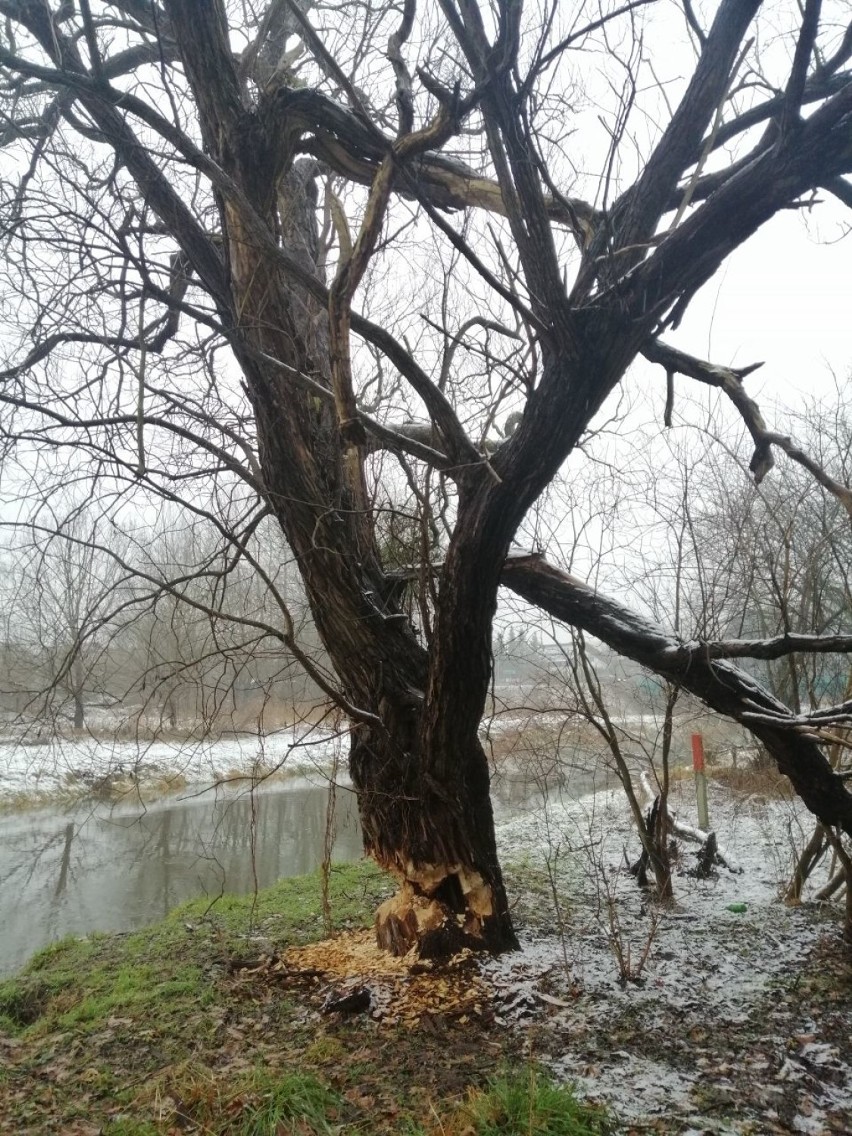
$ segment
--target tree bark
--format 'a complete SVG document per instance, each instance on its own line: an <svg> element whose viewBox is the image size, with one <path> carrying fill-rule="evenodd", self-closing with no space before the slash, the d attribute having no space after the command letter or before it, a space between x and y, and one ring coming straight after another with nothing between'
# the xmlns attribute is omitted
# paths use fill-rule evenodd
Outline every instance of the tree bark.
<svg viewBox="0 0 852 1136"><path fill-rule="evenodd" d="M454 773L440 778L432 772L434 748L421 740L428 659L398 601L393 579L383 571L369 518L359 506L343 463L359 456L341 445L333 406L285 386L281 374L261 366L248 350L242 359L257 419L261 461L269 500L299 562L314 620L350 703L358 712L352 735L350 766L358 798L366 851L400 880L400 894L377 913L378 942L398 954L417 944L422 953L449 953L466 944L501 950L515 945L494 839L487 764L476 735L484 701L469 704L455 719ZM245 335L260 339L262 351L278 359L293 359L293 343L303 348L293 365L324 378L328 375L323 326L326 315L307 298L285 287L242 251L231 269ZM238 227L230 215L229 232ZM262 294L263 310L254 301Z"/></svg>
<svg viewBox="0 0 852 1136"><path fill-rule="evenodd" d="M446 770L448 754L436 758L424 709L443 699L452 675L430 662L399 602L394 581L382 568L363 473L364 448L342 431L333 403L289 382L288 367L332 390L328 310L304 287L285 275L257 238L258 226L310 275L319 279L313 163L292 164L282 150L279 123L242 111L223 21L207 20L199 30L193 2L172 0L168 7L211 153L245 195L222 199L221 209L230 294L227 314L257 424L260 459L267 497L300 567L312 613L353 714L350 767L358 798L366 851L400 881L400 893L377 913L378 942L398 954L416 945L423 954L451 953L464 944L499 951L516 945L496 851L487 762L476 735L488 684L481 660L473 696L443 721L453 739L451 771ZM468 655L486 656L490 617L466 648ZM445 583L448 596L463 587L449 570ZM495 566L490 613L496 600L498 570ZM431 699L425 694L428 680L436 686Z"/></svg>

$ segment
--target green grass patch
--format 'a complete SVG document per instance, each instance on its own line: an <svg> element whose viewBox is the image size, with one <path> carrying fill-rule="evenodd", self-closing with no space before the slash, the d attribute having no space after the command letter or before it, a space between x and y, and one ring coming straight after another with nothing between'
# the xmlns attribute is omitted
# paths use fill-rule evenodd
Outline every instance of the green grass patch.
<svg viewBox="0 0 852 1136"><path fill-rule="evenodd" d="M601 1108L579 1102L569 1086L555 1084L543 1071L532 1065L523 1071L492 1079L484 1089L471 1092L467 1101L448 1119L440 1118L437 1130L444 1136L567 1136L603 1136L614 1131L611 1120Z"/></svg>
<svg viewBox="0 0 852 1136"><path fill-rule="evenodd" d="M210 918L225 932L236 931L241 934L254 930L279 939L288 945L315 940L322 936L324 929L321 911L321 886L319 873L304 877L285 879L253 896L224 895L213 902L198 899L177 909L166 922ZM393 890L387 878L369 860L357 863L332 866L329 880L329 899L332 912L332 930L364 926L371 922L375 906Z"/></svg>
<svg viewBox="0 0 852 1136"><path fill-rule="evenodd" d="M288 997L258 994L264 1008L254 1003L250 983L245 992L234 992L230 964L324 937L320 875L306 877L283 880L255 896L229 896L184 904L158 923L135 933L63 940L42 950L13 978L0 982L0 1033L10 1039L14 1062L0 1079L0 1112L18 1133L57 1132L77 1120L93 1118L114 1136L169 1132L168 1115L181 1115L187 1101L197 1104L199 1131L235 1133L290 1131L287 1109L301 1111L304 1133L324 1134L323 1110L336 1115L337 1103L321 1080L293 1081L285 1069L278 1080L233 1067L227 1077L218 1075L225 1051L231 1064L246 1064L244 1054L263 1053L282 1033L281 1048L297 1044L301 1026L292 1023ZM329 875L333 930L369 925L378 903L389 893L389 881L370 863L334 867ZM142 1088L155 1084L159 1098L146 1099Z"/></svg>
<svg viewBox="0 0 852 1136"><path fill-rule="evenodd" d="M299 1070L273 1070L260 1065L225 1078L212 1075L210 1069L196 1061L188 1063L161 1082L153 1082L132 1104L140 1111L147 1106L160 1114L160 1125L149 1129L155 1133L183 1130L221 1136L330 1136L341 1131L341 1120L347 1113L347 1101L313 1073ZM123 1114L104 1127L104 1136L135 1132L132 1125L138 1122ZM142 1122L143 1133L148 1122Z"/></svg>
<svg viewBox="0 0 852 1136"><path fill-rule="evenodd" d="M108 1122L103 1129L103 1136L160 1136L162 1130L148 1122L124 1118L116 1118Z"/></svg>
<svg viewBox="0 0 852 1136"><path fill-rule="evenodd" d="M40 950L16 977L0 983L0 1017L8 1031L17 1034L78 1027L97 1028L110 1017L128 1015L152 1021L177 1016L190 1006L193 1011L208 1004L214 993L209 974L235 956L247 957L324 937L320 876L284 879L256 895L225 895L214 901L196 900L178 907L161 922L128 935L98 935L83 939L68 938ZM369 862L332 867L329 878L333 930L368 925L376 906L389 892L388 880Z"/></svg>
<svg viewBox="0 0 852 1136"><path fill-rule="evenodd" d="M271 1133L290 1133L326 1135L338 1131L337 1121L343 1110L343 1101L313 1075L293 1072L276 1079L262 1073L244 1090L239 1102L239 1112L229 1130L236 1136L267 1136Z"/></svg>

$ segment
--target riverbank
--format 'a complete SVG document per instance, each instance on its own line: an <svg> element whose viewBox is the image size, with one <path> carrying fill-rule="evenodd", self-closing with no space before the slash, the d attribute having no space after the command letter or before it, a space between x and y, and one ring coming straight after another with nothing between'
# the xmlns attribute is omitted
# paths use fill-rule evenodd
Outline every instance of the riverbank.
<svg viewBox="0 0 852 1136"><path fill-rule="evenodd" d="M187 722L182 730L118 728L108 717L86 730L57 732L50 724L4 724L0 739L0 813L53 806L63 807L85 801L121 804L145 803L188 790L216 787L256 787L295 776L327 775L347 766L349 731L322 707L310 706L264 730L224 730L209 723ZM497 710L483 721L480 734L493 766L527 767L531 776L550 781L565 768L597 776L610 760L592 726L560 711L531 708ZM688 737L693 729L703 729L709 752L720 752L728 760L739 734L727 725L693 710L676 723L673 763L688 761ZM660 722L653 714L612 717L621 730L623 747L643 769L659 737Z"/></svg>
<svg viewBox="0 0 852 1136"><path fill-rule="evenodd" d="M130 935L65 941L40 953L16 979L0 984L0 1111L6 1131L33 1134L144 1136L182 1132L264 1136L281 1133L317 1136L351 1132L432 1136L518 1132L540 1110L547 1126L535 1130L558 1136L603 1136L612 1129L600 1108L582 1107L531 1063L523 1061L521 1076L507 1072L521 1057L522 1044L505 1031L483 1030L481 1017L453 1011L432 1014L426 1003L418 1020L378 1021L365 1014L322 1013L327 993L316 969L277 966L289 948L314 941L328 931L350 937L370 920L372 910L388 893L387 879L364 863L331 869L329 880L330 922L324 923L319 876L286 881L254 897L225 897L211 910L203 903L189 904L152 928ZM437 968L426 989L445 988L455 969Z"/></svg>
<svg viewBox="0 0 852 1136"><path fill-rule="evenodd" d="M710 805L719 840L742 871L722 869L705 881L689 875L695 857L683 847L675 880L676 907L656 910L621 865L636 850L620 795L605 791L579 802L550 797L536 810L503 822L497 831L524 950L497 960L463 959L449 968L426 969L377 954L364 928L389 889L387 881L363 863L331 871L328 942L318 876L281 883L255 896L190 904L144 932L62 943L36 957L20 976L0 986L0 1111L15 1132L152 1136L159 1133L423 1133L447 1136L598 1131L753 1136L775 1133L847 1133L852 1127L852 977L836 914L778 903L778 887L791 859L790 833L807 822L795 802L713 786ZM608 1113L593 1112L587 1129L502 1122L490 1078L507 1068L516 1074L502 1094L545 1093L549 1083L577 1085L578 1096ZM365 989L370 996L359 1012L323 1013L327 1001ZM474 1104L496 1119L490 1129L470 1117ZM569 1096L558 1096L559 1115L569 1108ZM676 804L684 816L690 801L685 793Z"/></svg>
<svg viewBox="0 0 852 1136"><path fill-rule="evenodd" d="M236 783L213 792L188 790L147 803L134 798L116 801L84 800L65 806L0 814L0 978L18 968L39 948L65 936L114 931L133 931L157 921L179 904L201 896L210 902L223 893L243 894L268 887L279 879L313 873L331 849L333 861L348 862L361 858L362 846L354 795L340 785L331 803L328 778L319 775L268 780L254 790ZM332 833L328 825L330 804L334 805Z"/></svg>
<svg viewBox="0 0 852 1136"><path fill-rule="evenodd" d="M260 784L285 777L300 776L333 769L344 751L347 736L320 723L299 722L263 733L195 734L191 732L169 736L124 737L102 732L0 738L0 812L76 803L81 800L108 801L112 803L145 802L194 787Z"/></svg>

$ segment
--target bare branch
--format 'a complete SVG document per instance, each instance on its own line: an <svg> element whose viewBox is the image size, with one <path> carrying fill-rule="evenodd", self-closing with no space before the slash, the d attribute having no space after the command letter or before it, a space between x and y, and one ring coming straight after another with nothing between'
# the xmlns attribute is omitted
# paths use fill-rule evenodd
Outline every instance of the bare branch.
<svg viewBox="0 0 852 1136"><path fill-rule="evenodd" d="M800 119L800 113L807 77L807 73L814 50L818 31L822 0L806 0L803 17L792 65L785 94L784 106L780 126L783 135Z"/></svg>
<svg viewBox="0 0 852 1136"><path fill-rule="evenodd" d="M852 518L852 489L833 478L813 459L806 454L787 437L769 430L756 403L745 394L743 379L763 364L757 364L735 369L718 366L689 355L658 340L647 342L641 352L649 361L661 364L669 375L676 372L693 378L708 385L721 388L738 409L755 443L755 450L749 467L758 485L774 465L771 447L776 445L792 460L806 468L825 489L838 499Z"/></svg>
<svg viewBox="0 0 852 1136"><path fill-rule="evenodd" d="M760 367L760 363L737 369L726 368L706 362L657 340L651 340L642 347L641 352L645 358L664 367L668 375L679 373L723 390L738 409L755 443L755 450L749 467L758 485L774 464L768 437L768 430L758 406L746 393L743 386L743 379Z"/></svg>

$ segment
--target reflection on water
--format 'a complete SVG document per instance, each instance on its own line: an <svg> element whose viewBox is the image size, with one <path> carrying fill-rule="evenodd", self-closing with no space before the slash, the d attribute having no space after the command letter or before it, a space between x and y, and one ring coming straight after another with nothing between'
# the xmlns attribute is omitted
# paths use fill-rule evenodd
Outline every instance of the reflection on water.
<svg viewBox="0 0 852 1136"><path fill-rule="evenodd" d="M159 918L186 899L229 892L244 893L273 884L278 878L311 873L322 861L329 795L327 782L299 779L268 786L252 795L245 792L209 793L162 801L144 808L89 803L67 812L44 810L0 818L0 975L15 970L38 948L65 935L139 928ZM595 788L592 777L576 769L538 774L505 764L492 783L496 819L527 812L546 794L576 798ZM334 861L359 859L362 850L355 798L351 789L339 786L336 793Z"/></svg>
<svg viewBox="0 0 852 1136"><path fill-rule="evenodd" d="M211 899L225 891L242 893L268 886L279 878L313 872L322 860L328 802L328 786L299 779L255 793L204 794L193 798L163 801L144 809L87 804L70 812L42 811L0 818L0 974L14 970L43 945L69 934L138 928L162 916L185 899L208 895ZM353 792L339 786L336 796L334 860L357 860L362 850Z"/></svg>

